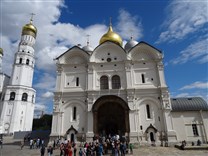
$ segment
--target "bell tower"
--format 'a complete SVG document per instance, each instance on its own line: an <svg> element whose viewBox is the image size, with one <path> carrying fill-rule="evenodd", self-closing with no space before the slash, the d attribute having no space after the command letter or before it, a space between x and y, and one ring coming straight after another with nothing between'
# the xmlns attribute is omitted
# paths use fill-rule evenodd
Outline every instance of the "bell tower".
<svg viewBox="0 0 208 156"><path fill-rule="evenodd" d="M29 23L25 25L22 29L21 39L18 48L18 50L15 55L12 72L9 84L5 90L5 95L3 103L3 108L1 116L1 121L3 121L3 133L11 134L17 131L32 131L32 126L34 110L35 99L36 91L32 87L33 76L34 70L35 58L34 54L35 52L33 47L35 44L37 32L36 28L33 24L33 13Z"/></svg>

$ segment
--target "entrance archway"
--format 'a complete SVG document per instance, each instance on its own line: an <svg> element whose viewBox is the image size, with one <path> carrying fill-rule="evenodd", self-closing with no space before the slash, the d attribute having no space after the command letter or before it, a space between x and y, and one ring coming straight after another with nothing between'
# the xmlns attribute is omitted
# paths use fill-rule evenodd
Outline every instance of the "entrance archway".
<svg viewBox="0 0 208 156"><path fill-rule="evenodd" d="M103 96L97 100L94 104L92 109L93 111L93 120L94 118L93 126L94 134L103 135L109 135L109 134L113 135L117 134L121 135L125 135L125 133L129 133L129 108L127 104L124 100L117 96L111 96Z"/></svg>

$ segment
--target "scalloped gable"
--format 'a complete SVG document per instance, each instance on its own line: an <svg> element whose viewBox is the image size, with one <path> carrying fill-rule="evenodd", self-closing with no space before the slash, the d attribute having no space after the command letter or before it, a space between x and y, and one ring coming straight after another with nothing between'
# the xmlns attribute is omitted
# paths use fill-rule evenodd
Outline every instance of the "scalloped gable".
<svg viewBox="0 0 208 156"><path fill-rule="evenodd" d="M88 56L89 54L88 53L78 46L74 46L72 47L66 51L56 58L56 60L60 59L61 57L65 55L69 52L73 50L79 50L87 54Z"/></svg>
<svg viewBox="0 0 208 156"><path fill-rule="evenodd" d="M59 61L59 63L68 64L72 63L73 64L79 64L79 63L81 64L89 60L89 54L85 51L79 47L77 46L75 46L71 48L62 54L58 57L55 59Z"/></svg>
<svg viewBox="0 0 208 156"><path fill-rule="evenodd" d="M90 58L90 62L94 62L93 61L97 62L96 60L101 58L98 58L98 56L101 57L105 57L101 55L105 55L103 54L107 52L114 53L120 53L116 55L119 57L123 57L121 58L126 59L126 53L124 49L119 45L113 42L109 41L106 41L96 47L93 52ZM115 50L112 50L113 49Z"/></svg>
<svg viewBox="0 0 208 156"><path fill-rule="evenodd" d="M137 54L142 53L146 55L150 55L146 57L150 57L152 59L161 59L163 56L161 50L158 50L158 49L143 41L142 41L140 42L129 50L129 56L132 56L130 57L135 58L135 55L139 55Z"/></svg>

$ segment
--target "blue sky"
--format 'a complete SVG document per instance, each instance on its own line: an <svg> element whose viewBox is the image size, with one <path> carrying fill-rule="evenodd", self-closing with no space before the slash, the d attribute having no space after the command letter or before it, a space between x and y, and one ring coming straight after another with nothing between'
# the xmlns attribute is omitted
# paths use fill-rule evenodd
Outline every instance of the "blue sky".
<svg viewBox="0 0 208 156"><path fill-rule="evenodd" d="M10 75L15 52L17 51L22 26L29 22L31 12L35 13L34 24L38 30L37 42L35 46L36 54L36 63L33 86L37 90L36 107L36 114L43 110L47 113L52 113L53 99L53 93L55 85L56 75L56 69L53 59L61 54L71 47L78 44L85 46L88 33L90 36L90 43L93 48L98 45L100 37L106 32L109 24L109 18L112 17L113 30L118 33L123 39L125 44L132 35L136 41L144 41L161 50L164 54L165 75L166 81L172 97L181 97L200 96L208 100L208 37L208 0L202 0L194 1L172 0L168 1L164 0L139 0L135 1L127 0L90 1L68 0L63 1L55 0L2 0L0 3L0 45L4 50L3 65L3 71Z"/></svg>

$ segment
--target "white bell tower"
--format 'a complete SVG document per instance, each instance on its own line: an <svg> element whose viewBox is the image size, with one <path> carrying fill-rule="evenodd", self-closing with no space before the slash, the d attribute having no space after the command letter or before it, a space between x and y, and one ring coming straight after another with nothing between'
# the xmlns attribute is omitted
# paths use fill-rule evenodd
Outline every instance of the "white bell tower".
<svg viewBox="0 0 208 156"><path fill-rule="evenodd" d="M35 43L36 39L37 31L36 27L31 23L33 22L32 18L34 14L33 13L29 23L24 26L22 30L21 40L18 47L18 51L15 54L12 73L9 84L5 90L5 96L3 100L3 108L1 116L1 121L3 121L3 132L8 134L17 131L31 131L32 129L33 117L36 91L32 87L35 60L34 51L33 47Z"/></svg>

